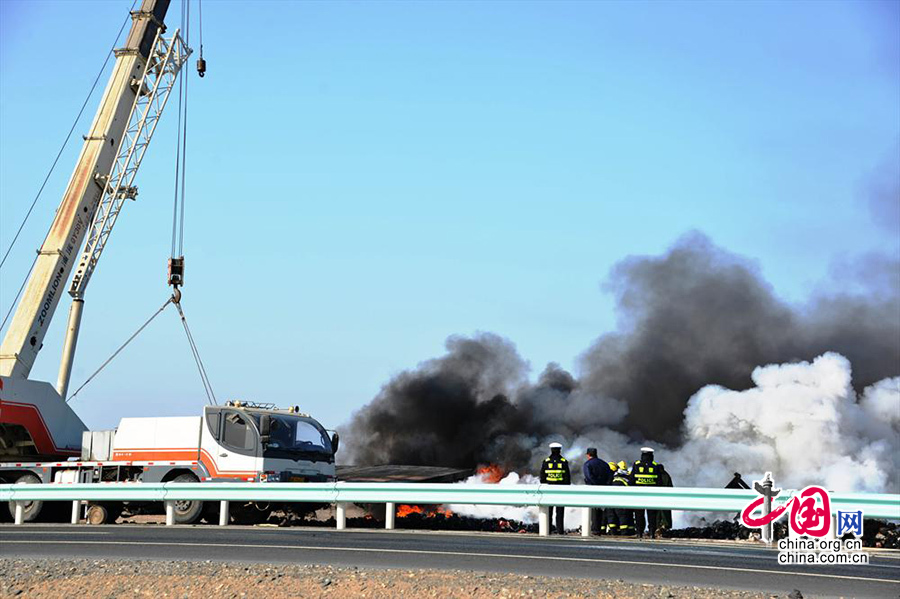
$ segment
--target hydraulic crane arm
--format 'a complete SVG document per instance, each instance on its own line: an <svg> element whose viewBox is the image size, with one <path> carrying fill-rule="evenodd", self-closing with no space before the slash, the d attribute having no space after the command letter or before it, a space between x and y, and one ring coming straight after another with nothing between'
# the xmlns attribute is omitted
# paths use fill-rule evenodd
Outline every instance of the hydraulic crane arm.
<svg viewBox="0 0 900 599"><path fill-rule="evenodd" d="M168 46L162 39L163 23L170 0L142 0L141 9L132 13L133 22L125 46L117 50L114 68L76 165L51 227L40 250L32 273L0 349L0 375L15 378L27 378L41 348L49 325L74 266L79 262L79 271L72 293L78 302L123 200L133 194L132 181L178 70L189 52L176 34ZM159 60L160 48L179 52L173 72L169 58ZM80 261L76 259L89 229L91 233L92 245Z"/></svg>

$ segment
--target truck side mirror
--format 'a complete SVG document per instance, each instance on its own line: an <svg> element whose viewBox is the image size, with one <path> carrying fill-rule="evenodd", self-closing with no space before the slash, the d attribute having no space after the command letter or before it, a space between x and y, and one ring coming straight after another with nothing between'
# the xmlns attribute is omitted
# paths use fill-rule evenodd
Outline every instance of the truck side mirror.
<svg viewBox="0 0 900 599"><path fill-rule="evenodd" d="M260 440L262 445L267 445L270 439L271 419L270 415L266 414L262 414L260 420Z"/></svg>
<svg viewBox="0 0 900 599"><path fill-rule="evenodd" d="M334 432L331 438L331 445L333 454L337 453L339 446L340 438L338 433Z"/></svg>

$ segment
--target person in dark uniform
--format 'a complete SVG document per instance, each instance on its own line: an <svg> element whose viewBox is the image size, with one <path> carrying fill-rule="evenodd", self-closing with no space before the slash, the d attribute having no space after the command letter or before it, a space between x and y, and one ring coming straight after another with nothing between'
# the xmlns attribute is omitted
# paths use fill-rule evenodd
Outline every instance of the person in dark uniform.
<svg viewBox="0 0 900 599"><path fill-rule="evenodd" d="M660 536L664 535L666 531L670 531L673 526L673 521L672 510L660 510L658 514L657 531ZM663 469L660 474L660 479L659 486L670 487L675 486L669 472Z"/></svg>
<svg viewBox="0 0 900 599"><path fill-rule="evenodd" d="M629 483L633 486L661 486L661 475L664 471L664 466L654 461L654 450L649 447L642 447L640 460L635 462L631 470ZM652 538L656 535L658 522L658 510L652 510L636 509L635 516L636 533L639 538L643 536L645 526L649 524L648 535Z"/></svg>
<svg viewBox="0 0 900 599"><path fill-rule="evenodd" d="M607 518L610 535L631 536L635 535L634 518L634 510L629 508L609 508L607 511ZM614 486L628 486L630 482L630 476L627 469L627 465L624 461L620 461L617 465L617 471L613 477L611 483Z"/></svg>
<svg viewBox="0 0 900 599"><path fill-rule="evenodd" d="M597 449L593 447L589 447L586 451L586 460L583 466L583 472L584 480L586 485L609 485L612 478L612 471L607 462L600 460L597 456ZM605 517L604 510L599 508L593 508L591 511L591 532L594 534L601 534L605 525Z"/></svg>
<svg viewBox="0 0 900 599"><path fill-rule="evenodd" d="M561 456L562 444L554 442L549 445L551 452L550 456L543 461L540 473L540 481L543 484L560 485L571 485L571 477L569 467L566 458ZM559 534L565 534L564 521L564 515L565 507L561 506L550 506L550 521L553 522L553 511L556 510L556 529Z"/></svg>

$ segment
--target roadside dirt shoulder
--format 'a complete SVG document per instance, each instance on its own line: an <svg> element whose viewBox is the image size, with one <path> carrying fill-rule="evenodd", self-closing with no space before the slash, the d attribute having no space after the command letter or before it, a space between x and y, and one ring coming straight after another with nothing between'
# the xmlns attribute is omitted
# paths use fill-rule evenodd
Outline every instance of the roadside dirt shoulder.
<svg viewBox="0 0 900 599"><path fill-rule="evenodd" d="M527 597L565 598L576 597L655 598L668 599L679 597L746 599L769 598L773 595L693 587L660 586L609 580L567 579L514 574L461 571L382 569L309 565L278 565L173 561L0 559L0 597L36 598L83 597L117 598L122 597L169 597L181 599L322 597L341 599L349 598L436 597L460 598Z"/></svg>

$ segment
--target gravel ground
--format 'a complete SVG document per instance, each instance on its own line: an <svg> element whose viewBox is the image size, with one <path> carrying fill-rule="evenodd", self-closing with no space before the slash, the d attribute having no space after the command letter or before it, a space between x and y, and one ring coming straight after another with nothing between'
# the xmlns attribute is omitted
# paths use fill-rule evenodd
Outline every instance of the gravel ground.
<svg viewBox="0 0 900 599"><path fill-rule="evenodd" d="M181 599L238 598L326 597L333 598L444 597L475 598L498 597L539 597L554 598L573 597L658 598L726 598L743 599L776 597L766 594L692 587L663 586L588 579L556 579L550 577L458 571L378 569L305 565L269 566L257 564L169 561L0 559L0 597L40 598L77 597L169 597Z"/></svg>

